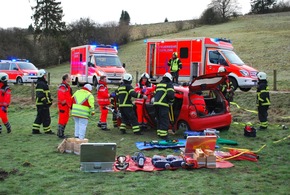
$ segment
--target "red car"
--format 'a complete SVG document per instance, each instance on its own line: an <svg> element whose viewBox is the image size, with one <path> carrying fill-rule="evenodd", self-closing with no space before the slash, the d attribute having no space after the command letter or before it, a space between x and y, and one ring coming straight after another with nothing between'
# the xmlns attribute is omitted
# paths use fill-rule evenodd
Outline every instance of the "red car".
<svg viewBox="0 0 290 195"><path fill-rule="evenodd" d="M216 87L225 80L228 73L224 72L222 73L214 73L200 76L194 79L189 85L185 86L174 86L175 92L175 100L173 105L174 115L174 122L172 122L175 130L183 130L202 131L208 128L217 129L228 129L230 126L232 118L230 111L229 104L221 92ZM145 115L148 120L149 125L153 128L155 128L156 124L154 106L151 104L146 104L145 109ZM194 95L199 93L198 103L195 102ZM204 105L199 104L204 100Z"/></svg>

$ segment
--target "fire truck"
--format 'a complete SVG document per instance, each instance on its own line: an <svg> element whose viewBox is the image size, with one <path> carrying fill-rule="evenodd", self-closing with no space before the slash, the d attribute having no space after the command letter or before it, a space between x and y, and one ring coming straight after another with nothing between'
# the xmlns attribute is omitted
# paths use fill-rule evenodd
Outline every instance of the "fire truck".
<svg viewBox="0 0 290 195"><path fill-rule="evenodd" d="M117 54L118 52L116 47L109 45L84 45L71 48L71 69L72 85L80 85L85 83L89 83L95 86L97 85L100 78L100 76L106 76L108 84L117 84L121 83L123 75L126 71L125 70L125 64L122 64Z"/></svg>
<svg viewBox="0 0 290 195"><path fill-rule="evenodd" d="M227 72L230 72L229 77L236 90L238 87L243 91L248 91L257 84L257 70L245 64L233 50L232 42L228 39L201 37L197 38L184 38L147 40L146 57L146 70L150 75L152 82L158 82L166 72L170 72L170 68L167 64L172 55L173 52L178 52L178 56L182 63L182 68L179 72L179 80L184 81L189 81L198 76L218 72L219 66L224 66Z"/></svg>

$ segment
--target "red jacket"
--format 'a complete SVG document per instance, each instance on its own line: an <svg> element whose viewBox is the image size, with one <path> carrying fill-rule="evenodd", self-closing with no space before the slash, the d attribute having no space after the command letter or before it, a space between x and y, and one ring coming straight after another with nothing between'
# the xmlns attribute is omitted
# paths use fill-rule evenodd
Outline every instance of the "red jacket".
<svg viewBox="0 0 290 195"><path fill-rule="evenodd" d="M138 84L137 82L135 89L134 88L135 92L148 96L147 97L146 102L149 103L154 94L154 92L156 88L156 86L155 85L151 83L146 83L148 84L140 82ZM135 103L139 104L143 104L144 100L145 99L141 99L139 98L135 100Z"/></svg>
<svg viewBox="0 0 290 195"><path fill-rule="evenodd" d="M196 94L192 94L190 97L191 103L194 104L197 110L198 111L203 114L207 114L209 112L206 109L206 104L203 96L201 95Z"/></svg>
<svg viewBox="0 0 290 195"><path fill-rule="evenodd" d="M11 90L8 85L4 85L1 81L0 83L0 106L6 106L6 107L10 105L11 99Z"/></svg>
<svg viewBox="0 0 290 195"><path fill-rule="evenodd" d="M59 85L57 94L58 96L58 104L59 108L61 106L68 106L70 109L72 105L72 90L69 84L65 82L63 82Z"/></svg>
<svg viewBox="0 0 290 195"><path fill-rule="evenodd" d="M97 100L99 105L105 106L110 105L110 96L109 91L107 85L107 83L103 81L99 81L99 83L97 87Z"/></svg>

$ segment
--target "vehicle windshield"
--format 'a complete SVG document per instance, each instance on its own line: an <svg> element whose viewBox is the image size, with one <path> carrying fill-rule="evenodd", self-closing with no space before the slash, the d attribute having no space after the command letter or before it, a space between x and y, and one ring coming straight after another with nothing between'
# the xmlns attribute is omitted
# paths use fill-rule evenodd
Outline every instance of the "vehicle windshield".
<svg viewBox="0 0 290 195"><path fill-rule="evenodd" d="M222 54L229 60L231 64L243 65L245 64L235 53L235 52L227 50L221 50Z"/></svg>
<svg viewBox="0 0 290 195"><path fill-rule="evenodd" d="M37 68L31 63L20 63L18 64L20 68L20 69L25 70L37 70Z"/></svg>
<svg viewBox="0 0 290 195"><path fill-rule="evenodd" d="M118 56L108 55L95 55L94 58L95 56L95 61L97 66L114 66L121 67L122 65L120 60Z"/></svg>

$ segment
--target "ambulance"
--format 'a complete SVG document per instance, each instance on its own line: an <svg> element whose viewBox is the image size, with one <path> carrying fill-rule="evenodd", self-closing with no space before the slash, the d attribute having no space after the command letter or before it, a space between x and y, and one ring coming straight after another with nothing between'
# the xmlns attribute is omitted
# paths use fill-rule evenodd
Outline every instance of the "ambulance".
<svg viewBox="0 0 290 195"><path fill-rule="evenodd" d="M118 52L116 47L109 45L81 45L83 46L72 47L71 50L71 63L70 63L72 83L74 85L82 85L85 83L89 83L95 86L97 85L100 78L100 76L106 76L108 84L117 84L121 83L123 75L126 71L125 70L125 64L122 64L117 54Z"/></svg>
<svg viewBox="0 0 290 195"><path fill-rule="evenodd" d="M179 81L191 82L197 76L218 72L219 66L224 66L227 72L230 72L229 77L235 89L239 88L243 91L248 91L253 87L257 85L257 70L245 64L233 50L232 42L228 39L201 37L196 38L187 38L165 39L146 40L147 44L146 53L146 70L150 75L152 82L158 82L166 72L170 72L170 68L167 64L172 55L173 52L178 52L178 57L182 63L182 68L179 73Z"/></svg>

